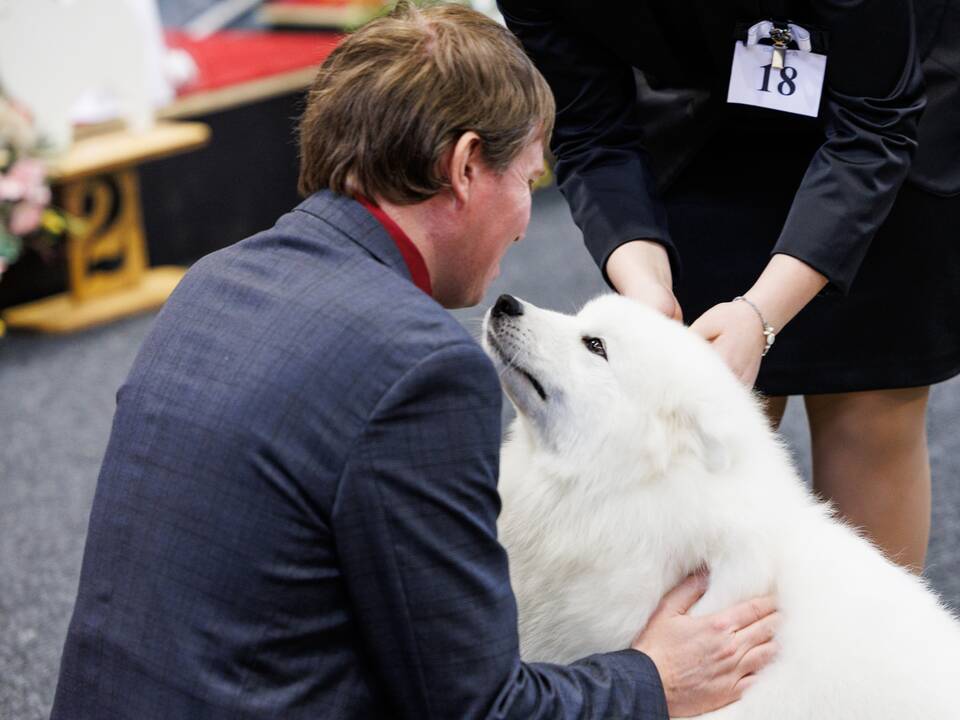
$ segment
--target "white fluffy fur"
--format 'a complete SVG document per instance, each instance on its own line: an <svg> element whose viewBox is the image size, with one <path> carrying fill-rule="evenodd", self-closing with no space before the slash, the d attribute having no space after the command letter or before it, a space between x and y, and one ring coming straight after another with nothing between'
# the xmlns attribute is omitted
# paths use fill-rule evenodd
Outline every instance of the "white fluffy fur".
<svg viewBox="0 0 960 720"><path fill-rule="evenodd" d="M839 520L805 488L753 396L740 385L711 348L687 329L627 299L611 295L592 300L577 316L561 315L524 303L521 317L485 318L484 345L497 364L506 390L519 412L502 452L500 538L509 553L512 583L519 603L521 651L525 661L569 662L592 653L626 648L666 591L702 564L710 567L710 588L692 612L706 614L761 594L775 592L781 614L780 655L739 702L704 717L720 720L954 720L960 717L960 625L920 580L887 561L872 545ZM603 338L608 361L587 350L583 337ZM548 397L542 401L529 377L539 381Z"/></svg>

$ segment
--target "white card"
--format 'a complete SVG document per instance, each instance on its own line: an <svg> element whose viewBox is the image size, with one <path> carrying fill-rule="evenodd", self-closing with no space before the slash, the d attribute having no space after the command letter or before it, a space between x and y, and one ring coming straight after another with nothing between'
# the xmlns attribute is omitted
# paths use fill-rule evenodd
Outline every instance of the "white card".
<svg viewBox="0 0 960 720"><path fill-rule="evenodd" d="M768 45L746 45L741 41L737 41L735 48L727 101L731 103L744 104L815 117L818 113L825 73L826 55L796 50L786 50L783 69L773 68L773 47Z"/></svg>

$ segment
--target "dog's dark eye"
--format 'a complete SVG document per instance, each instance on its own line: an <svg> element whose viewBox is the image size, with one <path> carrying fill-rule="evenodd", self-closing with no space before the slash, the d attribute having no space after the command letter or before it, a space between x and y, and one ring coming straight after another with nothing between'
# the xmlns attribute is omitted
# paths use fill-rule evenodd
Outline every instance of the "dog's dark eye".
<svg viewBox="0 0 960 720"><path fill-rule="evenodd" d="M582 339L584 344L589 351L606 359L608 359L603 341L599 338L593 337L584 337Z"/></svg>

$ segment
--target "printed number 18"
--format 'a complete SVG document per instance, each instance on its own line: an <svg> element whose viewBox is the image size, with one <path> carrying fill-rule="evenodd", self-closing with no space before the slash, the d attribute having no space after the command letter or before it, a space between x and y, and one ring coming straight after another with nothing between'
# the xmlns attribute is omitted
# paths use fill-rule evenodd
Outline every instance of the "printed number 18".
<svg viewBox="0 0 960 720"><path fill-rule="evenodd" d="M777 86L778 93L785 96L792 95L796 90L796 86L793 81L797 78L797 70L790 66L785 66L779 70L781 79ZM765 92L770 92L769 85L772 63L762 66L764 72L762 86L757 90ZM788 75L788 70L792 73Z"/></svg>

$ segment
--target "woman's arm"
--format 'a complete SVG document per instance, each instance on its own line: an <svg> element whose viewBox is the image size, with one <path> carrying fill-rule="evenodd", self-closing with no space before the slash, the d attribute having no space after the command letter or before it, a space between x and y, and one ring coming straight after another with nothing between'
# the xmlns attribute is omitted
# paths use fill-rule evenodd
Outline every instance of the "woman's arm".
<svg viewBox="0 0 960 720"><path fill-rule="evenodd" d="M833 0L814 3L816 18L830 33L824 101L820 116L826 138L812 159L797 192L773 253L792 255L826 276L834 289L847 293L879 226L883 223L909 170L917 145L917 126L926 102L915 39L912 4L901 0Z"/></svg>
<svg viewBox="0 0 960 720"><path fill-rule="evenodd" d="M846 294L876 232L885 219L908 172L916 146L917 125L925 103L915 43L911 4L895 0L848 2L833 0L814 5L820 21L829 30L831 39L822 116L826 140L814 156L798 190L771 259L760 277L744 296L755 304L766 321L779 333L826 284ZM691 326L712 343L745 384L754 384L765 345L760 319L747 302L724 302L710 309Z"/></svg>
<svg viewBox="0 0 960 720"><path fill-rule="evenodd" d="M645 153L642 126L636 111L636 82L632 66L562 14L559 3L549 0L498 0L498 5L509 27L548 82L556 99L557 113L551 148L557 160L556 169L558 184L569 205L575 222L583 232L585 244L608 282L627 295L629 286L612 281L610 259L625 244L642 238L660 246L668 282L678 269L678 256L667 231L666 214L657 194ZM635 251L628 251L630 268L635 266Z"/></svg>

